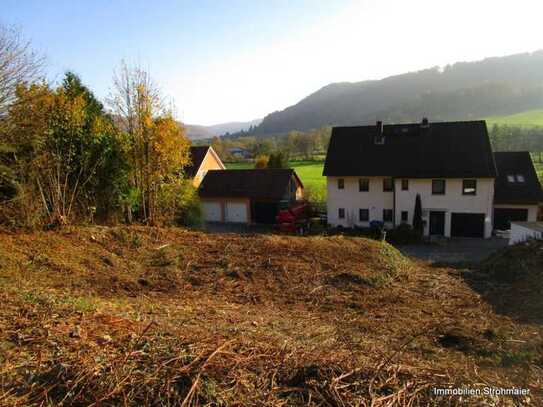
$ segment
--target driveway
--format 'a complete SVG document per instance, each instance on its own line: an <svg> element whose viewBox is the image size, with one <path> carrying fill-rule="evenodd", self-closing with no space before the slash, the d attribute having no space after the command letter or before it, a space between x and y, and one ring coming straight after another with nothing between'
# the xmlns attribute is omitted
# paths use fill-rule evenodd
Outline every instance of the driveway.
<svg viewBox="0 0 543 407"><path fill-rule="evenodd" d="M403 253L420 259L437 263L467 263L480 262L498 250L508 245L508 239L494 237L489 239L467 238L460 238L446 239L426 244L400 246L399 249Z"/></svg>

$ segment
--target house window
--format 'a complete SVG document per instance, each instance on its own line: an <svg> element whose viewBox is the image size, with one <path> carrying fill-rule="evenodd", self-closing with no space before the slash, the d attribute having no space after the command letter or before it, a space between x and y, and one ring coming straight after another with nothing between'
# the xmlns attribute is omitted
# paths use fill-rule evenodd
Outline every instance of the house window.
<svg viewBox="0 0 543 407"><path fill-rule="evenodd" d="M402 191L408 191L409 189L409 180L407 179L402 179L401 182L401 187Z"/></svg>
<svg viewBox="0 0 543 407"><path fill-rule="evenodd" d="M463 180L463 185L462 190L463 195L476 195L476 193L477 185L476 180Z"/></svg>
<svg viewBox="0 0 543 407"><path fill-rule="evenodd" d="M369 220L369 209L359 209L359 221L364 222L370 221Z"/></svg>
<svg viewBox="0 0 543 407"><path fill-rule="evenodd" d="M338 189L344 189L344 180L343 178L339 178L337 181Z"/></svg>
<svg viewBox="0 0 543 407"><path fill-rule="evenodd" d="M386 192L392 192L393 190L393 182L392 178L384 178L383 181L383 191Z"/></svg>
<svg viewBox="0 0 543 407"><path fill-rule="evenodd" d="M508 175L507 176L507 181L510 183L524 183L525 181L525 177L523 174L519 174L513 175L514 174L510 174Z"/></svg>
<svg viewBox="0 0 543 407"><path fill-rule="evenodd" d="M383 209L383 222L392 222L393 218L393 213L392 209Z"/></svg>
<svg viewBox="0 0 543 407"><path fill-rule="evenodd" d="M368 192L369 190L369 179L359 179L359 191L362 192Z"/></svg>
<svg viewBox="0 0 543 407"><path fill-rule="evenodd" d="M408 211L402 211L401 214L401 221L404 222L408 222Z"/></svg>
<svg viewBox="0 0 543 407"><path fill-rule="evenodd" d="M345 217L345 209L343 208L339 208L338 211L338 215L339 219L344 219Z"/></svg>
<svg viewBox="0 0 543 407"><path fill-rule="evenodd" d="M436 180L432 180L432 195L444 195L445 193L446 187L445 180L437 179Z"/></svg>

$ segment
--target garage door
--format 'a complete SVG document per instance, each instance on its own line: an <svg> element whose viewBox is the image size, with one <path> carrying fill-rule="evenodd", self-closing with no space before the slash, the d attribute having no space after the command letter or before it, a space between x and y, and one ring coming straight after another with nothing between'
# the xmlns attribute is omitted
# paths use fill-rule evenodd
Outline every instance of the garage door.
<svg viewBox="0 0 543 407"><path fill-rule="evenodd" d="M471 213L452 213L451 222L451 237L484 237L485 214Z"/></svg>
<svg viewBox="0 0 543 407"><path fill-rule="evenodd" d="M256 223L263 224L274 224L279 210L279 204L274 202L275 203L265 202L254 202L254 219Z"/></svg>
<svg viewBox="0 0 543 407"><path fill-rule="evenodd" d="M244 202L235 202L227 201L225 208L225 221L235 223L248 223L247 214L247 204Z"/></svg>
<svg viewBox="0 0 543 407"><path fill-rule="evenodd" d="M205 221L212 222L220 222L221 220L221 206L219 202L203 202L202 204L202 208L204 219Z"/></svg>
<svg viewBox="0 0 543 407"><path fill-rule="evenodd" d="M511 228L511 221L528 221L528 209L510 208L494 208L494 229L503 230L507 230Z"/></svg>

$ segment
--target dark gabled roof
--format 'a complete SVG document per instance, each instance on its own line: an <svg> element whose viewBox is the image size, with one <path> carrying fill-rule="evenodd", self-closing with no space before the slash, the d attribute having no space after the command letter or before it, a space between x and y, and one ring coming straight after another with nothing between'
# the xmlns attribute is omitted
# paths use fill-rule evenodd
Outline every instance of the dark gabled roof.
<svg viewBox="0 0 543 407"><path fill-rule="evenodd" d="M290 169L239 169L237 170L214 170L208 171L200 186L199 193L201 197L241 197L254 199L281 200L285 196L289 183L294 175L301 186L302 184L294 170Z"/></svg>
<svg viewBox="0 0 543 407"><path fill-rule="evenodd" d="M440 122L430 123L428 128L422 128L420 123L389 125L383 126L384 144L380 145L375 143L375 137L377 133L377 126L338 127L333 128L324 168L323 175L328 176L385 176L419 178L439 178L496 177L496 170L485 121L467 121L465 122Z"/></svg>
<svg viewBox="0 0 543 407"><path fill-rule="evenodd" d="M208 146L191 146L189 151L191 163L184 168L185 175L189 178L193 178L196 174L202 163L210 147Z"/></svg>
<svg viewBox="0 0 543 407"><path fill-rule="evenodd" d="M498 172L498 176L495 183L495 193L494 204L536 204L543 201L543 193L529 152L496 152L494 155ZM517 182L512 183L508 181L508 175L523 175L525 182Z"/></svg>

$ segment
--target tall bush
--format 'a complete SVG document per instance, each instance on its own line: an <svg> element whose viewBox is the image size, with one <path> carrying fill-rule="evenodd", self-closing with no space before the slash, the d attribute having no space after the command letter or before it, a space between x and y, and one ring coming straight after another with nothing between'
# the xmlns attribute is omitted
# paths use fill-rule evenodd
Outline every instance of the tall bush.
<svg viewBox="0 0 543 407"><path fill-rule="evenodd" d="M111 206L119 197L119 191L111 187L118 184L120 190L122 181L123 157L115 128L110 118L106 116L101 106L74 74L67 74L62 86L52 90L47 84L19 85L16 92L16 100L9 112L6 132L2 134L2 144L9 146L11 151L3 155L3 162L7 162L11 173L10 184L15 186L15 194L2 203L2 210L10 211L18 207L21 213L15 214L16 223L26 226L36 226L40 224L59 225L69 223L76 219L92 219L97 209L103 210L106 203ZM25 208L32 208L33 216L23 213Z"/></svg>
<svg viewBox="0 0 543 407"><path fill-rule="evenodd" d="M270 154L269 159L267 164L267 168L276 169L290 168L289 167L289 161L288 157L286 153L280 151L275 153Z"/></svg>
<svg viewBox="0 0 543 407"><path fill-rule="evenodd" d="M178 178L175 181L162 184L158 192L157 199L157 214L156 222L165 225L175 225L195 227L203 225L203 220L199 198L196 189L190 180Z"/></svg>
<svg viewBox="0 0 543 407"><path fill-rule="evenodd" d="M255 162L255 167L256 169L260 169L267 168L268 166L269 161L270 157L266 155L260 155L256 157Z"/></svg>

